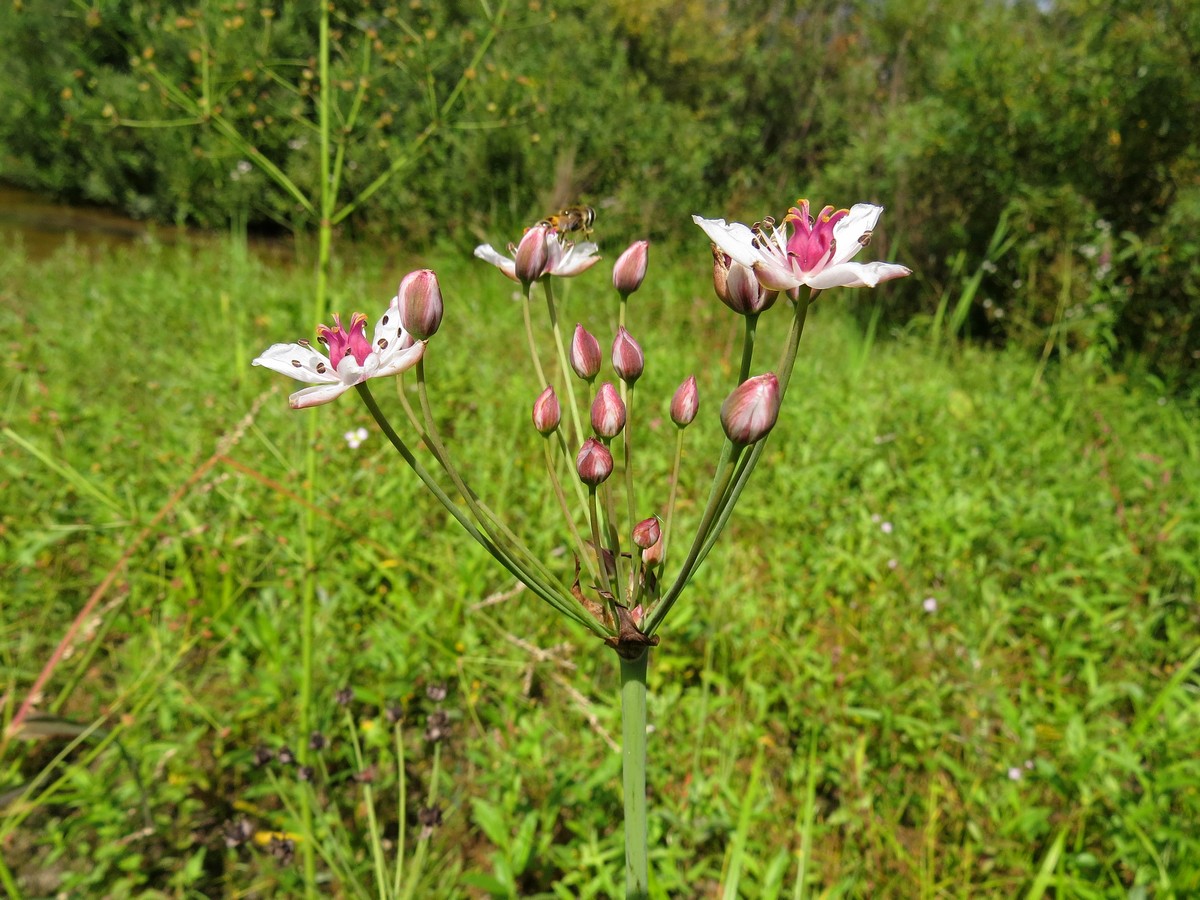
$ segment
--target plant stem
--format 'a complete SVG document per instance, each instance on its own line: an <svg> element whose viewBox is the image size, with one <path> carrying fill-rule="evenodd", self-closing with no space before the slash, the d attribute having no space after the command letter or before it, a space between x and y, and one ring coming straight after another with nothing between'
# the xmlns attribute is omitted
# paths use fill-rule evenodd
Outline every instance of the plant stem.
<svg viewBox="0 0 1200 900"><path fill-rule="evenodd" d="M525 285L523 295L523 317L528 347L535 370L537 381L541 390L550 385L546 377L540 361L533 330L531 311L530 285Z"/></svg>
<svg viewBox="0 0 1200 900"><path fill-rule="evenodd" d="M587 547L577 529L574 518L563 489L557 471L550 442L548 437L543 443L548 474L566 524L575 543L576 551L585 562L594 580L599 581L598 569L594 565L591 555L587 551Z"/></svg>
<svg viewBox="0 0 1200 900"><path fill-rule="evenodd" d="M745 317L745 330L743 346L743 353L740 368L739 385L748 379L754 351L756 331L759 314L750 314Z"/></svg>
<svg viewBox="0 0 1200 900"><path fill-rule="evenodd" d="M589 487L589 518L593 544L600 575L600 583L606 593L615 596L610 582L608 568L605 563L604 557L605 545L601 538L598 507L595 487ZM615 615L613 621L616 622Z"/></svg>
<svg viewBox="0 0 1200 900"><path fill-rule="evenodd" d="M649 652L644 651L635 659L620 657L623 783L626 857L626 900L647 900L649 891L646 785L646 756L647 710L646 699Z"/></svg>
<svg viewBox="0 0 1200 900"><path fill-rule="evenodd" d="M423 358L416 365L416 373L419 397L424 418L424 427L417 427L435 459L450 478L480 526L494 544L502 548L528 572L535 571L546 583L554 583L555 577L532 551L483 503L454 466L437 428L428 397Z"/></svg>
<svg viewBox="0 0 1200 900"><path fill-rule="evenodd" d="M327 4L322 4L319 21L319 81L318 124L320 147L320 217L318 233L318 251L312 321L322 321L325 315L332 242L332 227L328 218L336 200L329 170L331 129L329 103L332 90L329 68L329 12ZM305 572L302 589L300 718L301 734L309 734L312 728L317 556L315 535L317 484L316 440L318 420L313 416L309 423L309 437L306 458L308 509L304 525ZM316 897L316 856L314 844L313 812L309 791L300 794L301 831L306 837L301 846L306 897ZM301 746L301 762L307 764L309 756L307 747Z"/></svg>
<svg viewBox="0 0 1200 900"><path fill-rule="evenodd" d="M571 376L573 370L569 367L567 354L558 319L551 278L546 276L542 282L549 317L555 342L560 372L561 373L573 424L576 443L581 443L583 439L583 431Z"/></svg>
<svg viewBox="0 0 1200 900"><path fill-rule="evenodd" d="M624 459L626 500L628 520L626 524L630 530L638 522L635 498L634 476L632 459L633 399L634 385L626 383L622 378L620 385L620 392L626 407L626 425L622 432Z"/></svg>
<svg viewBox="0 0 1200 900"><path fill-rule="evenodd" d="M356 385L358 393L384 434L414 473L472 538L508 571L538 596L559 611L583 625L600 637L608 637L609 633L602 625L579 609L573 598L567 599L553 586L544 582L538 574L523 568L504 546L495 544L481 532L462 509L450 498L395 431L370 392L366 382Z"/></svg>
<svg viewBox="0 0 1200 900"><path fill-rule="evenodd" d="M674 515L677 497L683 447L683 428L677 428L676 444L671 479L671 485L667 509L665 528L663 534L663 564L667 560L670 549Z"/></svg>

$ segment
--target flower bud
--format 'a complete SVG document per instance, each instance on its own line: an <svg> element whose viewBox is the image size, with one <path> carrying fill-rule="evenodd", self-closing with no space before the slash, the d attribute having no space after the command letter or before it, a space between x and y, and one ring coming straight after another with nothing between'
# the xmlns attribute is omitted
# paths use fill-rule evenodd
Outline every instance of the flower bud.
<svg viewBox="0 0 1200 900"><path fill-rule="evenodd" d="M620 256L614 266L613 273L613 283L615 288L623 297L627 297L639 288L646 274L648 262L648 240L639 240L630 245Z"/></svg>
<svg viewBox="0 0 1200 900"><path fill-rule="evenodd" d="M673 422L680 428L684 428L694 420L698 410L698 390L694 375L689 375L676 391L670 405L670 415Z"/></svg>
<svg viewBox="0 0 1200 900"><path fill-rule="evenodd" d="M548 386L535 401L532 412L532 420L537 431L545 436L551 435L557 428L561 420L561 410L559 402L553 387Z"/></svg>
<svg viewBox="0 0 1200 900"><path fill-rule="evenodd" d="M650 567L656 566L662 563L664 552L664 543L661 534L659 538L653 545L641 551L641 557L644 564Z"/></svg>
<svg viewBox="0 0 1200 900"><path fill-rule="evenodd" d="M549 225L536 225L524 233L515 254L515 271L518 279L526 286L542 277L545 272L549 258L548 237Z"/></svg>
<svg viewBox="0 0 1200 900"><path fill-rule="evenodd" d="M578 323L572 340L570 355L570 364L572 368L579 377L590 383L598 373L602 362L599 341Z"/></svg>
<svg viewBox="0 0 1200 900"><path fill-rule="evenodd" d="M601 442L594 438L587 438L577 455L576 464L578 474L581 481L591 487L595 487L602 483L611 475L613 468L613 459L610 452Z"/></svg>
<svg viewBox="0 0 1200 900"><path fill-rule="evenodd" d="M661 527L657 517L651 517L641 521L635 525L632 534L632 539L635 546L642 550L646 550L650 548L661 539Z"/></svg>
<svg viewBox="0 0 1200 900"><path fill-rule="evenodd" d="M626 424L626 407L612 383L605 382L598 391L591 407L591 423L596 434L603 438L610 439L620 434Z"/></svg>
<svg viewBox="0 0 1200 900"><path fill-rule="evenodd" d="M742 315L760 314L773 306L778 296L778 292L767 290L760 285L757 277L752 269L733 261L714 244L712 248L714 263L714 287L719 299L734 311Z"/></svg>
<svg viewBox="0 0 1200 900"><path fill-rule="evenodd" d="M397 294L400 318L403 327L415 340L425 340L433 336L440 326L443 313L443 302L436 274L432 270L423 269L408 273L401 282Z"/></svg>
<svg viewBox="0 0 1200 900"><path fill-rule="evenodd" d="M726 436L735 443L743 445L753 444L768 434L776 422L780 403L778 379L772 372L746 380L731 393L722 405L721 420Z"/></svg>
<svg viewBox="0 0 1200 900"><path fill-rule="evenodd" d="M637 342L624 327L620 327L612 347L612 362L614 370L629 385L634 384L641 375L644 368L644 354Z"/></svg>

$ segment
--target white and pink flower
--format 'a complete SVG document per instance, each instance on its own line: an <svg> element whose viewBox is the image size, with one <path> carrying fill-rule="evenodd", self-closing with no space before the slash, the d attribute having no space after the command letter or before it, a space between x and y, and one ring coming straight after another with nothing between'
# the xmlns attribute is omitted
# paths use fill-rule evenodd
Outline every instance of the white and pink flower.
<svg viewBox="0 0 1200 900"><path fill-rule="evenodd" d="M318 341L327 347L329 356L322 354L307 341L274 344L253 360L253 365L262 366L300 381L315 385L292 394L288 402L293 409L307 408L330 402L354 386L373 378L396 375L412 367L422 358L427 342L415 340L402 328L397 298L393 298L387 310L377 323L372 341L368 342L365 333L367 318L363 313L353 313L348 330L343 326L338 315L333 316L334 328L322 325L317 328Z"/></svg>
<svg viewBox="0 0 1200 900"><path fill-rule="evenodd" d="M777 227L770 221L749 227L741 223L728 223L723 219L693 218L715 245L733 261L752 270L761 286L769 290L788 291L804 286L817 290L839 287L873 287L882 282L911 274L911 270L901 264L882 262L858 263L849 262L869 241L883 208L867 203L856 204L849 210L825 206L815 217L811 215L808 200L803 200L790 209L781 226Z"/></svg>

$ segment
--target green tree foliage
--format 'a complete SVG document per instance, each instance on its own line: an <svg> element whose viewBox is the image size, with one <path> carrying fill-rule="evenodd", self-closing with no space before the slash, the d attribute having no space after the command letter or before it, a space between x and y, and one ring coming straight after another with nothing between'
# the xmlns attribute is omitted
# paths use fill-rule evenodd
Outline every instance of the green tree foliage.
<svg viewBox="0 0 1200 900"><path fill-rule="evenodd" d="M371 183L434 120L439 126L405 176L386 183L345 225L422 244L440 238L497 240L562 204L583 200L599 208L603 235L688 235L693 212L752 220L782 213L798 193L819 203L869 200L889 206L883 254L905 260L919 276L889 289L889 308L899 318L929 312L972 287L970 314L952 321L977 337L1019 341L1039 351L1140 354L1160 372L1200 370L1200 338L1193 322L1198 293L1194 248L1200 156L1193 123L1200 119L1200 9L1193 4L1080 1L1046 3L740 0L525 0L506 8L501 33L469 81L452 121L439 122L436 101L452 88L499 6L420 0L390 6L362 1L337 4L334 41L341 110L367 79L361 123L347 146L349 193ZM305 190L317 176L317 148L311 133L316 37L313 5L221 2L174 5L155 0L136 4L6 6L0 10L0 30L13 50L0 80L0 150L5 178L70 198L119 206L138 216L221 227L232 217L256 225L307 226L303 211L240 158L206 116L185 116L164 83L210 103Z"/></svg>

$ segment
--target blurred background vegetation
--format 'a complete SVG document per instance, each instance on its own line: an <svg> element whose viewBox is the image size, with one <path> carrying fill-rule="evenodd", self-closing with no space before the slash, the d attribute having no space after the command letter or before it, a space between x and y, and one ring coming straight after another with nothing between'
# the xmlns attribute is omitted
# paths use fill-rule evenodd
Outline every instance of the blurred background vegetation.
<svg viewBox="0 0 1200 900"><path fill-rule="evenodd" d="M782 215L796 195L843 205L866 199L889 206L881 257L901 259L918 273L891 290L885 315L895 324L950 306L960 331L987 342L1017 342L1038 353L1082 352L1152 372L1170 386L1195 385L1200 359L1196 314L1200 292L1200 159L1195 122L1200 120L1200 5L1165 2L979 2L724 0L518 0L514 3L410 0L398 4L337 3L334 39L335 76L343 112L365 78L360 124L348 138L346 187L351 194L367 186L428 128L422 154L342 223L344 235L403 240L412 247L497 239L564 203L583 201L599 209L604 232L665 240L691 231L690 213L745 219ZM6 3L0 10L9 61L0 73L0 159L4 180L66 199L117 207L139 218L220 228L291 230L313 226L304 210L232 147L207 110L234 126L311 197L318 181L318 146L313 129L317 35L314 3ZM453 117L440 117L436 104L465 71L468 86ZM466 63L493 22L500 30L478 69Z"/></svg>

